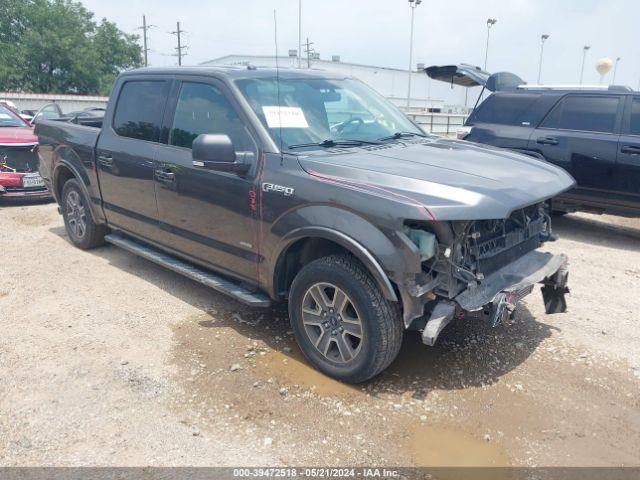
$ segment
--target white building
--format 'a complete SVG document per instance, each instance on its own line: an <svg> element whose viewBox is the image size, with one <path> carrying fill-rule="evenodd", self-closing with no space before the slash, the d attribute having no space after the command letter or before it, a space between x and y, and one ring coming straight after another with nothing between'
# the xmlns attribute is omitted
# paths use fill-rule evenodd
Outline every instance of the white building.
<svg viewBox="0 0 640 480"><path fill-rule="evenodd" d="M32 93L10 92L0 92L0 101L7 100L14 103L19 110L38 110L43 106L50 103L57 103L64 113L81 110L91 107L106 107L108 99L108 97L84 95L62 94L48 94Z"/></svg>
<svg viewBox="0 0 640 480"><path fill-rule="evenodd" d="M342 62L339 57L334 56L331 61L314 58L310 60L310 68L357 78L369 85L398 106L406 110L407 102L408 76L407 70ZM429 80L426 74L422 71L412 72L410 111L419 111L429 109L441 110L444 106L443 100L429 98ZM243 65L268 68L276 68L276 56L234 55L228 55L200 64L204 66L232 66ZM283 68L297 68L298 60L294 49L288 57L278 56L278 67ZM301 59L303 67L307 69L307 58Z"/></svg>

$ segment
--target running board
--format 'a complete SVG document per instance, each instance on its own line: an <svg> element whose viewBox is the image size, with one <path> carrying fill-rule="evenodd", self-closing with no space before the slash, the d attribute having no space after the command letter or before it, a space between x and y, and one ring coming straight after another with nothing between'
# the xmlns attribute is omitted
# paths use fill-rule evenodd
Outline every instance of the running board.
<svg viewBox="0 0 640 480"><path fill-rule="evenodd" d="M272 303L267 296L258 292L253 292L234 281L223 278L204 269L165 253L149 245L118 234L110 234L105 236L105 241L117 246L148 260L171 270L222 293L230 296L248 305L256 307L269 307Z"/></svg>

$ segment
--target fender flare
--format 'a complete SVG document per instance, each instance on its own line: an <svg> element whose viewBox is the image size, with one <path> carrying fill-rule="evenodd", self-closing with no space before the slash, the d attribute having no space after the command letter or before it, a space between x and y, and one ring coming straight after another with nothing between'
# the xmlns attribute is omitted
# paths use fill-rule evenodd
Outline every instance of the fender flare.
<svg viewBox="0 0 640 480"><path fill-rule="evenodd" d="M61 170L64 168L69 170L78 182L83 193L89 204L89 211L93 221L97 224L105 223L104 220L100 220L96 214L91 197L82 174L73 164L64 158L58 157L59 159L54 169L52 176L52 185L54 192L55 192ZM61 204L62 199L58 198L59 204ZM62 191L60 191L61 196Z"/></svg>
<svg viewBox="0 0 640 480"><path fill-rule="evenodd" d="M389 278L376 258L362 245L354 239L347 235L339 231L327 227L313 226L311 227L303 227L290 231L281 241L277 253L278 254L273 256L277 259L275 265L279 264L283 254L287 251L290 246L297 241L307 238L320 238L334 242L340 245L358 258L373 277L381 290L385 298L394 302L398 302L399 300ZM274 277L277 272L277 268L274 268Z"/></svg>

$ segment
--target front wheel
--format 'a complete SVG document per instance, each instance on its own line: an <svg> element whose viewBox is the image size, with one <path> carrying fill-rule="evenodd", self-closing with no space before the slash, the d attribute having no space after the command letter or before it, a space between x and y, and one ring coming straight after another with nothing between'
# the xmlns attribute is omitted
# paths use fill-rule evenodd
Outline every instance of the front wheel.
<svg viewBox="0 0 640 480"><path fill-rule="evenodd" d="M331 377L351 383L363 382L380 373L395 359L400 349L403 330L396 305L386 300L369 274L355 258L345 255L335 255L316 260L303 267L293 281L289 298L289 315L294 335L304 354L314 366Z"/></svg>
<svg viewBox="0 0 640 480"><path fill-rule="evenodd" d="M85 250L99 246L103 244L106 231L106 226L94 223L89 207L88 201L83 193L78 181L74 179L70 179L64 185L62 191L61 208L66 230L70 240L77 247Z"/></svg>

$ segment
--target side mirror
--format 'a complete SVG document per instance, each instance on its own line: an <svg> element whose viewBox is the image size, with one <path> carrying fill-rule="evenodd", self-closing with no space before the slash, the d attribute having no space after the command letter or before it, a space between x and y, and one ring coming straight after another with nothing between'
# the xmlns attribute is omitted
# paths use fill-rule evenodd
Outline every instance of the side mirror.
<svg viewBox="0 0 640 480"><path fill-rule="evenodd" d="M239 174L244 174L250 169L251 164L246 161L247 154L238 156L235 150L232 142L228 135L220 134L201 134L193 141L192 148L192 152L193 166L211 170L235 172Z"/></svg>

